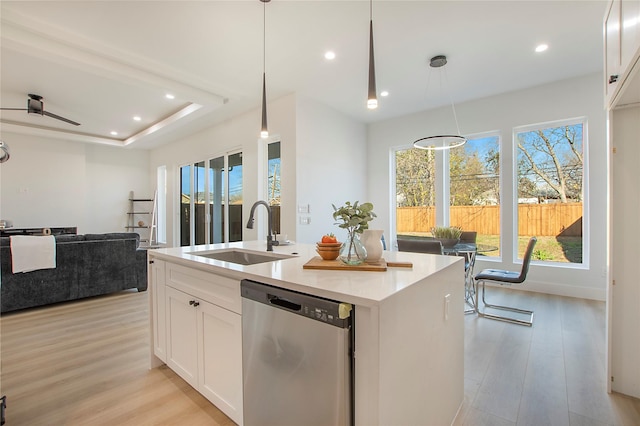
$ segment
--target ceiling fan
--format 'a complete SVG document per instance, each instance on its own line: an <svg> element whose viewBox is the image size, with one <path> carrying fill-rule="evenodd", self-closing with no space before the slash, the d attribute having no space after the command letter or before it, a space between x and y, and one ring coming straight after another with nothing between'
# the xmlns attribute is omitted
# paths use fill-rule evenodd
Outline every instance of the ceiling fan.
<svg viewBox="0 0 640 426"><path fill-rule="evenodd" d="M9 110L26 111L30 114L37 114L47 116L77 126L81 124L76 122L44 110L44 104L42 100L43 98L42 96L34 94L28 94L29 98L27 100L27 108L0 108L0 110Z"/></svg>

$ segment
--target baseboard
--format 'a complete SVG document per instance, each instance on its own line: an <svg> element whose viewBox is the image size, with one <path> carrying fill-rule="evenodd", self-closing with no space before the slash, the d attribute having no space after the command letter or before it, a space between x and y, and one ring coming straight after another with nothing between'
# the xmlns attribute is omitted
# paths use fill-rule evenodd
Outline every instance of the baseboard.
<svg viewBox="0 0 640 426"><path fill-rule="evenodd" d="M564 296L578 298L601 301L606 301L606 289L600 289L575 286L563 284L539 282L527 279L523 285L513 285L507 287L517 290L527 291ZM486 285L489 286L502 287L499 285L487 282Z"/></svg>

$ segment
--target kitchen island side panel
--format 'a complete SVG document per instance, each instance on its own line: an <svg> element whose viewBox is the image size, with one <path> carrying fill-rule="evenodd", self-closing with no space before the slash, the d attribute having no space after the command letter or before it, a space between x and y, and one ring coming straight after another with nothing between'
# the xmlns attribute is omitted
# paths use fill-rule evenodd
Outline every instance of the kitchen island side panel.
<svg viewBox="0 0 640 426"><path fill-rule="evenodd" d="M464 261L459 262L382 301L379 311L379 389L380 395L379 424L417 424L447 425L452 423L463 401L464 389Z"/></svg>

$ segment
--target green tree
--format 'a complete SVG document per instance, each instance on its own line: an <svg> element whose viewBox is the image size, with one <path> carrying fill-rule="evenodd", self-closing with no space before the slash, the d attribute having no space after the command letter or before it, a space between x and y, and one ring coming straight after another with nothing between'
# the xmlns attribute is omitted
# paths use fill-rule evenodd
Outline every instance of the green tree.
<svg viewBox="0 0 640 426"><path fill-rule="evenodd" d="M450 205L455 206L484 205L499 202L499 154L497 149L490 149L483 157L478 149L468 145L451 150L449 163L450 171Z"/></svg>
<svg viewBox="0 0 640 426"><path fill-rule="evenodd" d="M435 155L434 151L418 149L415 148L396 152L396 179L397 205L400 207L431 206L435 205Z"/></svg>
<svg viewBox="0 0 640 426"><path fill-rule="evenodd" d="M493 193L496 199L496 203L500 205L500 182L499 178L500 174L500 158L499 149L490 149L485 157L485 164L486 172L490 178L490 184L489 184L491 192Z"/></svg>
<svg viewBox="0 0 640 426"><path fill-rule="evenodd" d="M450 205L467 206L481 203L486 193L492 189L491 182L483 178L485 175L485 165L484 161L480 159L477 151L468 153L463 149L453 149L450 153Z"/></svg>

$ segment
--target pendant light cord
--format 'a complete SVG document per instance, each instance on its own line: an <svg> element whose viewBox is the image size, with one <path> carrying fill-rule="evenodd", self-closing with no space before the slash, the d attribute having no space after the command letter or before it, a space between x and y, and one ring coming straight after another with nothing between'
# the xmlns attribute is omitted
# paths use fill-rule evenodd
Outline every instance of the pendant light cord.
<svg viewBox="0 0 640 426"><path fill-rule="evenodd" d="M446 71L443 66L440 72L440 89L443 90L443 80L445 81L444 88L447 92L448 97L451 107L457 132L457 135L461 135L458 122L457 115L451 92L448 88L448 81ZM427 76L427 82L426 87L425 94L428 95L431 79L433 68L431 68Z"/></svg>
<svg viewBox="0 0 640 426"><path fill-rule="evenodd" d="M267 73L266 72L266 2L263 2L263 74Z"/></svg>
<svg viewBox="0 0 640 426"><path fill-rule="evenodd" d="M457 116L456 112L455 107L451 93L451 91L447 90L453 114L456 127L457 131L457 135L461 135L461 133L459 127ZM448 82L446 70L443 69L442 71L444 75L445 85L446 83L447 89L448 89Z"/></svg>

